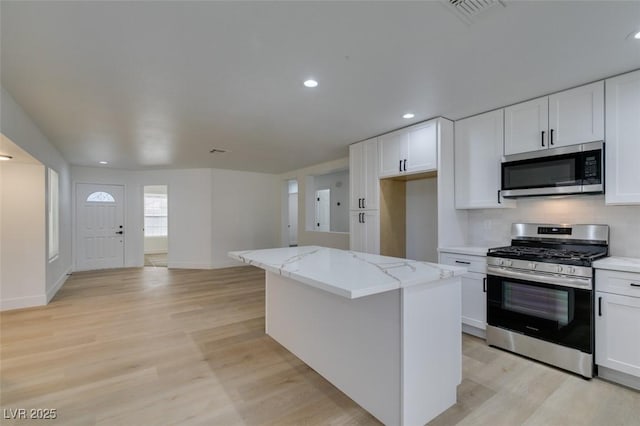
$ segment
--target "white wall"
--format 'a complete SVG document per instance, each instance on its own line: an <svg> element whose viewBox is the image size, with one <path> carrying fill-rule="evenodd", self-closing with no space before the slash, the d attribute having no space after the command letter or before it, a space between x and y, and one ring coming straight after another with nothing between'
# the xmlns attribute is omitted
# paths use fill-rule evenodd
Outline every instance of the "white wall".
<svg viewBox="0 0 640 426"><path fill-rule="evenodd" d="M306 231L306 224L309 215L305 205L308 190L306 177L312 175L320 175L342 170L348 169L349 164L348 157L316 165L301 169L294 170L280 175L278 192L280 195L280 209L285 208L288 201L287 180L294 179L298 180L298 245L314 245L349 250L349 234L341 232L326 232ZM283 211L280 215L280 228L281 232L280 241L281 246L286 245L288 240L287 216Z"/></svg>
<svg viewBox="0 0 640 426"><path fill-rule="evenodd" d="M234 250L275 247L279 245L279 200L275 196L279 180L276 175L213 169L200 169L131 171L94 167L74 167L72 171L73 183L83 183L120 184L125 185L126 198L125 209L125 266L142 266L144 261L143 208L143 186L148 185L168 185L168 217L169 225L168 264L170 268L186 268L205 269L239 264L226 257L226 252Z"/></svg>
<svg viewBox="0 0 640 426"><path fill-rule="evenodd" d="M0 232L2 248L0 255L0 310L13 309L46 304L46 244L45 175L45 168L41 165L3 163L0 166L0 203L2 210L0 221Z"/></svg>
<svg viewBox="0 0 640 426"><path fill-rule="evenodd" d="M69 165L60 153L44 135L4 88L0 88L0 131L22 149L46 166L58 171L60 191L59 196L60 215L60 250L58 258L51 262L46 263L46 295L47 301L51 299L67 278L67 274L71 271L72 258L71 231L71 181ZM45 244L42 250L46 250L46 240L47 236L45 230ZM45 173L42 180L47 179Z"/></svg>
<svg viewBox="0 0 640 426"><path fill-rule="evenodd" d="M501 209L469 210L469 244L474 245L492 247L503 245L510 241L510 228L512 223L519 222L574 224L586 223L591 224L606 224L610 226L610 254L614 256L635 257L640 257L640 206L605 206L603 195L597 196L575 196L563 198L524 198L518 199L516 209Z"/></svg>
<svg viewBox="0 0 640 426"><path fill-rule="evenodd" d="M281 187L281 181L276 175L215 169L212 172L212 197L213 201L212 210L212 267L222 267L240 264L228 258L226 252L233 250L241 250L280 247L280 200L277 195Z"/></svg>
<svg viewBox="0 0 640 426"><path fill-rule="evenodd" d="M411 181L406 182L406 257L409 259L436 262L438 261L438 203L437 178L431 178Z"/></svg>
<svg viewBox="0 0 640 426"><path fill-rule="evenodd" d="M168 236L144 236L144 253L149 254L168 253Z"/></svg>

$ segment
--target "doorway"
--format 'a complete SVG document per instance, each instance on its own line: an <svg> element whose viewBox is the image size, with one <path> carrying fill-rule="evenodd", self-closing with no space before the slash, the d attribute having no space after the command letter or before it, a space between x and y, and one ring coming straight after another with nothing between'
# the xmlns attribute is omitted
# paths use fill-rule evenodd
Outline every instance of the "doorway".
<svg viewBox="0 0 640 426"><path fill-rule="evenodd" d="M316 190L315 226L315 230L321 232L329 232L331 228L330 217L330 206L331 190L329 189Z"/></svg>
<svg viewBox="0 0 640 426"><path fill-rule="evenodd" d="M124 186L118 185L76 184L76 236L77 240L76 265L76 270L89 270L119 268L124 267L124 242L125 238L124 219Z"/></svg>
<svg viewBox="0 0 640 426"><path fill-rule="evenodd" d="M168 220L168 189L167 185L146 185L143 192L144 208L144 267L168 267L168 237L169 233Z"/></svg>
<svg viewBox="0 0 640 426"><path fill-rule="evenodd" d="M297 246L298 242L297 240L298 228L298 184L297 180L293 179L286 182L287 191L287 207L285 211L287 212L287 234L288 246L293 247Z"/></svg>

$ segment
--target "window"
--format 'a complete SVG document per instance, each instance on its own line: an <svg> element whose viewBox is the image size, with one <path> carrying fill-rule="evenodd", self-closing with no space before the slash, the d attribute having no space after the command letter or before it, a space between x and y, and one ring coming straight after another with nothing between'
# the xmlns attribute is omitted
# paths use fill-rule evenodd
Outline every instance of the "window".
<svg viewBox="0 0 640 426"><path fill-rule="evenodd" d="M167 194L162 194L144 193L144 236L168 236L168 223Z"/></svg>
<svg viewBox="0 0 640 426"><path fill-rule="evenodd" d="M98 202L111 203L115 203L115 201L114 197L110 194L106 192L98 191L100 192L95 192L91 194L87 197L87 202Z"/></svg>
<svg viewBox="0 0 640 426"><path fill-rule="evenodd" d="M48 211L48 257L50 261L55 259L59 253L59 180L58 173L52 169L48 169L48 194L49 198Z"/></svg>

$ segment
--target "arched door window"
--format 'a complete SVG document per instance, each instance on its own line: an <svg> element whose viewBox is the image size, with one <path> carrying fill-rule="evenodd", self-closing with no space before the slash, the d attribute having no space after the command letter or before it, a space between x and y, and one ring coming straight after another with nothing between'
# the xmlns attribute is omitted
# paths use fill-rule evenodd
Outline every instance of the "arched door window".
<svg viewBox="0 0 640 426"><path fill-rule="evenodd" d="M86 202L92 202L111 203L115 203L115 201L114 197L110 194L106 192L98 191L99 192L94 192L90 194L87 198Z"/></svg>

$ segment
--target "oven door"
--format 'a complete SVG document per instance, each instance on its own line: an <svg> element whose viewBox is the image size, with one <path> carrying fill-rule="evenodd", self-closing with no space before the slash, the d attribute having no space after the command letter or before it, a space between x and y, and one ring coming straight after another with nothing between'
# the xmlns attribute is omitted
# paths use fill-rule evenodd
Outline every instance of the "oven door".
<svg viewBox="0 0 640 426"><path fill-rule="evenodd" d="M592 354L593 350L592 317L593 296L591 290L492 275L487 276L487 321L489 325L513 331Z"/></svg>

